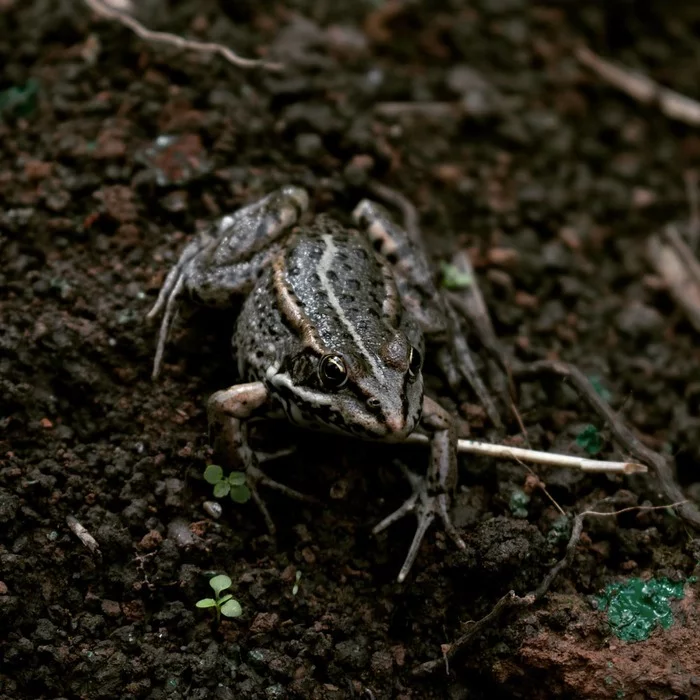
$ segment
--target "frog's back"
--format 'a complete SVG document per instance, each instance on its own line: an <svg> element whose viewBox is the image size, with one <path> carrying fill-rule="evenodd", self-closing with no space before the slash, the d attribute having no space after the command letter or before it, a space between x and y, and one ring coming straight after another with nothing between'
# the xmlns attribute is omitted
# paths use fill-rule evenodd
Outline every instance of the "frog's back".
<svg viewBox="0 0 700 700"><path fill-rule="evenodd" d="M284 254L284 280L304 315L311 319L320 338L328 348L342 347L351 339L363 341L371 351L377 352L389 329L397 329L400 319L400 306L391 274L380 262L366 237L353 229L347 229L329 217L319 216L314 223L291 241Z"/></svg>
<svg viewBox="0 0 700 700"><path fill-rule="evenodd" d="M265 269L252 293L245 304L237 325L236 342L241 370L250 379L262 379L269 368L276 363L283 346L289 351L290 345L299 344L312 350L317 357L330 352L348 352L365 360L371 370L382 347L401 325L402 308L394 280L388 267L380 261L368 239L356 230L346 228L329 216L320 215L311 224L295 231L285 242L269 267Z"/></svg>

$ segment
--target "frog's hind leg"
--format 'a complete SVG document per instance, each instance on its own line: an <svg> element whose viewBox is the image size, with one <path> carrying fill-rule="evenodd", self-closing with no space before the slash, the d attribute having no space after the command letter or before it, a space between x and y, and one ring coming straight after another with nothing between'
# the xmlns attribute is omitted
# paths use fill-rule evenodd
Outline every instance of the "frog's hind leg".
<svg viewBox="0 0 700 700"><path fill-rule="evenodd" d="M366 199L360 202L353 213L354 220L362 226L373 245L392 267L403 305L418 322L426 336L434 343L443 345L437 354L437 362L452 389L458 390L462 380L466 381L478 398L495 426L501 428L502 422L493 400L477 370L459 320L443 291L437 287L425 248L420 240L393 222L382 206Z"/></svg>
<svg viewBox="0 0 700 700"><path fill-rule="evenodd" d="M208 401L208 411L210 431L214 440L215 451L225 457L236 453L242 462L246 475L246 484L250 490L252 498L260 510L270 534L274 536L276 528L267 507L258 490L260 485L276 490L293 499L314 504L314 499L270 478L260 469L257 455L248 442L248 421L256 414L264 414L268 406L269 394L263 382L252 382L244 384L239 384L213 394Z"/></svg>
<svg viewBox="0 0 700 700"><path fill-rule="evenodd" d="M503 428L502 420L491 395L485 385L474 362L461 322L451 305L446 304L446 317L450 327L451 347L444 346L438 351L437 358L438 365L447 378L450 385L454 391L459 387L459 377L466 381L477 396L493 425L499 429Z"/></svg>
<svg viewBox="0 0 700 700"><path fill-rule="evenodd" d="M234 295L244 294L251 288L275 241L298 221L308 207L308 194L300 187L286 186L249 205L219 219L187 245L176 264L168 274L156 302L147 315L147 319L152 319L165 310L160 327L152 377L158 376L169 331L179 298L184 292L197 303L217 308L228 308Z"/></svg>

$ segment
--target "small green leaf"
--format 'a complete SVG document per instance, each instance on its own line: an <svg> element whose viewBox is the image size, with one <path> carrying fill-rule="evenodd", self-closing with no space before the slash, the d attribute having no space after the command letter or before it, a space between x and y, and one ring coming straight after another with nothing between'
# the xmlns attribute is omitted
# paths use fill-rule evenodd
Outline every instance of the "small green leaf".
<svg viewBox="0 0 700 700"><path fill-rule="evenodd" d="M226 602L220 609L221 614L227 617L231 618L238 617L242 615L242 609L240 603L236 600L233 599Z"/></svg>
<svg viewBox="0 0 700 700"><path fill-rule="evenodd" d="M223 470L219 465L209 464L206 468L203 474L205 480L209 483L213 485L220 481L223 477Z"/></svg>
<svg viewBox="0 0 700 700"><path fill-rule="evenodd" d="M603 441L597 428L592 425L587 425L581 432L576 439L576 443L586 451L589 455L593 456L599 453L603 447Z"/></svg>
<svg viewBox="0 0 700 700"><path fill-rule="evenodd" d="M221 574L214 577L210 579L209 584L210 586L215 592L218 596L222 591L231 587L232 583L231 579L226 575Z"/></svg>
<svg viewBox="0 0 700 700"><path fill-rule="evenodd" d="M216 607L217 603L214 599L210 598L206 598L200 600L196 602L196 607L201 608L205 608Z"/></svg>
<svg viewBox="0 0 700 700"><path fill-rule="evenodd" d="M227 496L231 488L230 484L226 481L220 481L215 483L213 489L213 493L216 498L221 498Z"/></svg>
<svg viewBox="0 0 700 700"><path fill-rule="evenodd" d="M235 502L241 504L246 503L250 499L251 495L249 488L245 484L240 486L231 487L230 494L231 499Z"/></svg>
<svg viewBox="0 0 700 700"><path fill-rule="evenodd" d="M242 472L238 471L234 471L229 475L228 480L230 485L235 487L236 486L243 486L246 482L246 474Z"/></svg>
<svg viewBox="0 0 700 700"><path fill-rule="evenodd" d="M229 600L233 598L233 595L229 593L220 597L217 602L219 606L221 606Z"/></svg>
<svg viewBox="0 0 700 700"><path fill-rule="evenodd" d="M443 262L441 264L442 280L441 285L448 290L458 290L470 287L473 283L472 276L468 273L461 270L454 265Z"/></svg>

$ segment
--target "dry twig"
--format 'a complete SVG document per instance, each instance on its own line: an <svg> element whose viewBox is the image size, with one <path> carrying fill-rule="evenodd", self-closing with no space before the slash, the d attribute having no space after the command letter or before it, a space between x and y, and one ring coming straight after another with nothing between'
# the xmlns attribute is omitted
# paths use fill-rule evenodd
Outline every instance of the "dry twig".
<svg viewBox="0 0 700 700"><path fill-rule="evenodd" d="M681 501L669 505L655 506L633 506L612 512L584 511L575 516L570 537L563 558L552 567L535 590L521 597L511 590L498 601L489 613L469 626L466 632L450 645L444 645L443 657L422 664L413 669L413 675L418 676L429 675L443 666L449 669L449 662L468 648L472 641L476 639L482 631L503 617L510 611L529 607L545 596L557 576L572 564L583 529L585 517L613 517L629 511L652 511L682 506L687 501Z"/></svg>
<svg viewBox="0 0 700 700"><path fill-rule="evenodd" d="M688 239L692 250L697 252L700 241L700 198L698 190L698 174L696 170L686 170L684 173L684 179L689 206L689 214Z"/></svg>
<svg viewBox="0 0 700 700"><path fill-rule="evenodd" d="M685 312L687 317L695 329L700 331L700 266L691 249L683 240L674 225L668 225L661 233L652 235L647 242L647 255L648 261L665 282L672 297Z"/></svg>
<svg viewBox="0 0 700 700"><path fill-rule="evenodd" d="M69 528L89 551L92 554L101 555L98 542L95 539L89 532L75 517L68 515L66 518L66 522Z"/></svg>
<svg viewBox="0 0 700 700"><path fill-rule="evenodd" d="M633 70L616 65L602 58L586 47L579 47L576 51L577 59L603 79L641 103L658 106L662 113L668 117L683 122L692 126L700 126L700 103L686 96L662 86L646 76Z"/></svg>
<svg viewBox="0 0 700 700"><path fill-rule="evenodd" d="M647 467L643 464L628 462L594 460L581 457L557 454L503 445L481 442L465 439L458 439L458 452L493 457L499 459L506 459L546 466L576 469L591 473L616 473L628 475L647 472ZM406 441L411 443L429 445L429 440L427 436L414 432Z"/></svg>
<svg viewBox="0 0 700 700"><path fill-rule="evenodd" d="M213 42L204 42L188 39L169 33L149 30L125 11L116 8L116 3L105 0L84 0L85 4L96 14L101 17L117 21L132 31L143 40L173 46L177 48L207 54L218 54L233 65L243 68L254 68L259 67L272 71L279 71L283 69L282 64L269 62L261 59L248 59L240 56L227 47Z"/></svg>
<svg viewBox="0 0 700 700"><path fill-rule="evenodd" d="M681 517L696 527L700 527L700 512L696 506L684 500L683 493L674 478L670 464L665 457L645 446L617 415L608 403L600 397L586 376L574 366L563 362L542 360L516 369L513 375L518 379L527 379L544 375L553 375L569 381L576 392L608 425L622 446L636 459L651 466L655 471L664 497L671 502L684 502L679 508Z"/></svg>

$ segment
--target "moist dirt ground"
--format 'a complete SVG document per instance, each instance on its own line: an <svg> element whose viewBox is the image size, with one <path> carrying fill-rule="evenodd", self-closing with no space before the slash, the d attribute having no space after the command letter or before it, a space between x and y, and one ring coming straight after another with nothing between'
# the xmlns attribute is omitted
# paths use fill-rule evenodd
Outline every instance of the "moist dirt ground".
<svg viewBox="0 0 700 700"><path fill-rule="evenodd" d="M645 256L647 237L668 223L689 218L688 174L700 166L700 133L626 97L578 64L573 51L580 44L692 97L700 98L700 13L694 3L635 2L541 3L520 0L254 3L205 0L139 2L138 16L148 27L232 46L245 56L274 58L286 66L281 73L236 68L222 59L148 43L114 22L98 20L81 1L0 0L0 690L1 698L218 699L315 698L700 698L700 646L696 583L673 605L674 625L635 645L616 639L594 601L607 584L633 577L690 578L700 559L698 532L673 509L629 511L617 517L587 519L572 561L541 601L489 623L464 651L426 677L413 673L419 665L437 658L508 591L532 592L567 548L567 513L667 503L654 474L626 477L534 469L542 484L521 464L462 456L455 518L468 547L461 555L434 526L406 583L394 581L414 530L409 517L375 538L370 529L409 494L395 460L425 469L423 448L390 447L289 433L298 453L268 465L270 475L321 500L313 507L265 493L279 533L273 542L255 506L221 499L222 516L215 520L202 470L211 462L205 407L209 394L237 381L229 349L232 315L181 312L170 339L160 380L150 378L157 329L143 318L187 239L204 223L289 182L308 188L314 209L346 217L374 179L413 201L436 267L458 250L468 251L503 350L515 362L558 358L578 365L645 445L669 457L687 499L700 499L700 340ZM536 380L517 386L522 427L501 400L505 429L495 431L467 387L457 396L431 377L428 391L461 416L462 431L474 438L584 455L578 436L590 424L602 458L626 458L605 424L562 382ZM195 608L214 572L230 575L243 616L216 624L212 611ZM477 363L495 391L504 381L472 337ZM75 536L72 517L94 537L100 549L93 552Z"/></svg>

